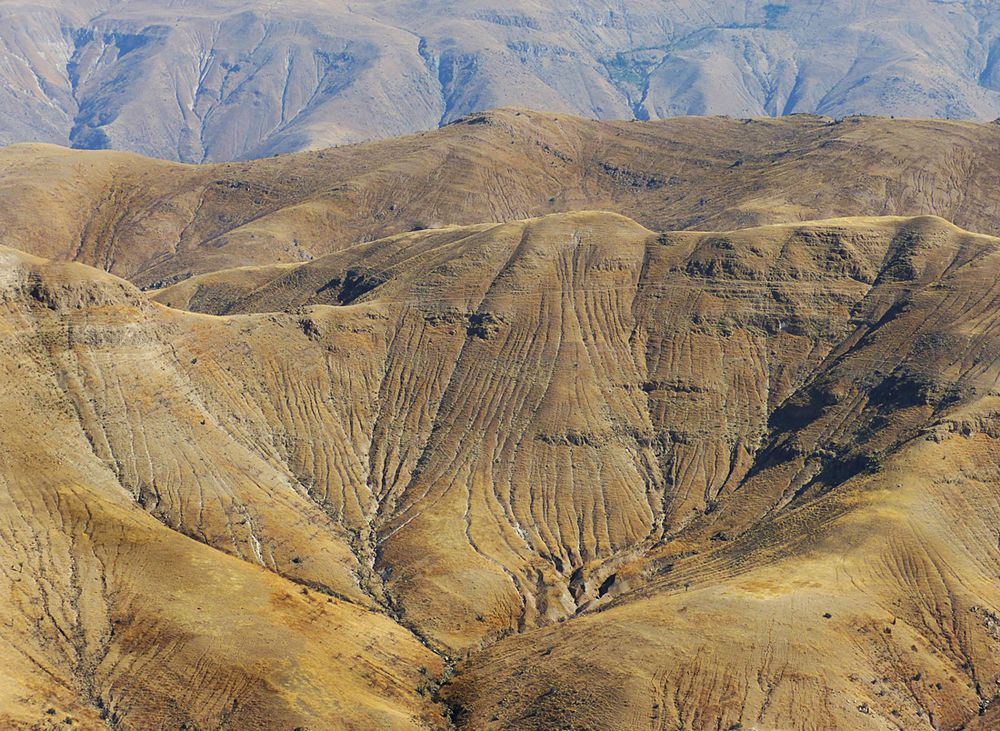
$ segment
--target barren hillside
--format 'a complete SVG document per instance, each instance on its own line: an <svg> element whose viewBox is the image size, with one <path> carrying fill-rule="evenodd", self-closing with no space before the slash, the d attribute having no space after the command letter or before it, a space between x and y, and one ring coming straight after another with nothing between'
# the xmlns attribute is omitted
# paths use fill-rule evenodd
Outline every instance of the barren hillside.
<svg viewBox="0 0 1000 731"><path fill-rule="evenodd" d="M83 728L385 728L453 723L466 728L923 729L988 727L1000 692L1000 239L970 233L936 217L853 217L719 232L660 231L614 213L588 211L404 233L355 245L331 242L327 253L302 263L219 271L157 292L158 300L215 314L166 307L118 277L79 264L57 264L4 249L0 301L3 638L0 713L8 726L45 729L69 714ZM219 169L161 168L133 157L18 151L22 175L40 165L119 165L123 175L208 176ZM100 226L124 232L130 194L108 199ZM772 123L791 131L826 129L820 121ZM52 195L93 194L69 183ZM616 193L638 206L646 193Z"/></svg>
<svg viewBox="0 0 1000 731"><path fill-rule="evenodd" d="M238 164L187 166L118 153L77 152L49 146L17 146L0 151L0 194L4 202L0 236L7 245L42 256L79 261L117 274L144 288L167 285L189 276L227 268L307 261L358 243L422 228L510 221L557 212L599 209L619 212L654 230L715 230L850 215L938 215L974 231L1000 233L994 194L1000 186L1000 127L970 123L853 118L841 122L809 116L743 122L716 118L686 118L653 123L603 123L514 109L473 116L435 132L393 140Z"/></svg>

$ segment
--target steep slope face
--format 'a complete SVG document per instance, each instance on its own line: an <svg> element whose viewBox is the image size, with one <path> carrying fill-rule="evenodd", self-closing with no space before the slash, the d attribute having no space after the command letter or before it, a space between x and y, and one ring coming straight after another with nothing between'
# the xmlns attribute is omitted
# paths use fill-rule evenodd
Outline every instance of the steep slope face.
<svg viewBox="0 0 1000 731"><path fill-rule="evenodd" d="M467 642L461 635L501 632L576 611L612 589L599 590L616 565L685 529L693 540L740 533L762 516L822 492L864 470L928 422L930 414L905 402L909 398L960 402L972 386L961 380L938 382L954 358L953 324L919 322L949 287L936 281L956 263L979 259L994 246L991 239L972 239L936 219L860 219L714 234L655 234L609 214L578 214L517 224L416 233L349 249L298 267L255 271L252 291L214 302L227 312L292 311L327 304L384 303L405 312L388 355L392 424L411 424L398 405L415 397L402 384L420 384L419 427L408 426L390 438L375 428L376 491L391 509L381 520L381 553L408 614L453 646ZM877 324L892 323L881 347L898 350L896 366L885 353L880 367L868 352L845 365L838 359ZM817 414L832 403L858 408L859 397L829 383L839 373L860 394L873 394L885 403L863 417L829 408L822 429ZM468 593L469 577L450 579L446 566L454 564L495 578ZM419 572L398 559L421 552ZM917 290L928 300L918 308L910 301ZM669 564L670 548L660 548L657 561ZM486 611L501 600L506 617ZM973 358L988 360L981 343ZM239 271L211 276L235 280ZM957 301L947 311L965 311Z"/></svg>
<svg viewBox="0 0 1000 731"><path fill-rule="evenodd" d="M419 136L241 164L185 166L114 153L71 152L48 146L19 146L0 152L0 192L6 205L0 231L8 245L47 257L76 260L111 271L143 287L162 286L187 276L237 266L300 262L358 243L421 228L509 221L556 212L596 208L617 211L654 230L716 230L843 215L936 214L976 231L1000 232L992 197L1000 181L1000 126L964 123L853 118L840 123L813 117L745 122L720 119L677 119L659 123L604 123L505 109Z"/></svg>
<svg viewBox="0 0 1000 731"><path fill-rule="evenodd" d="M503 640L463 664L449 698L469 728L546 729L567 721L580 728L704 729L725 728L798 729L919 729L995 727L1000 673L996 607L1000 597L997 587L997 399L970 414L977 427L959 427L947 442L917 441L886 462L878 475L856 478L810 505L793 510L726 544L693 544L701 556L674 564L670 586L563 624Z"/></svg>
<svg viewBox="0 0 1000 731"><path fill-rule="evenodd" d="M3 510L0 592L4 627L0 717L6 728L44 728L47 723L86 728L290 728L307 723L328 727L424 727L441 722L440 715L417 690L441 672L440 660L409 632L378 612L358 582L357 561L347 546L345 532L295 482L288 469L262 449L255 450L206 409L170 343L164 339L165 325L138 291L121 281L78 265L54 266L3 248L0 368L6 385L0 403L4 424L0 470Z"/></svg>
<svg viewBox="0 0 1000 731"><path fill-rule="evenodd" d="M776 115L810 111L837 116L857 113L990 119L1000 114L997 56L998 16L993 4L968 0L946 3L918 0L890 4L819 0L790 3L687 0L666 4L654 0L547 2L520 0L513 2L319 2L315 0L275 3L214 0L194 6L174 3L44 0L29 4L8 0L0 4L1 142L34 141L128 150L188 162L240 159L412 132L492 107L512 104L591 117L655 119L680 114Z"/></svg>
<svg viewBox="0 0 1000 731"><path fill-rule="evenodd" d="M725 232L656 233L614 213L578 212L516 222L414 232L347 248L304 264L213 273L213 305L231 314L217 317L165 308L111 275L73 265L54 265L6 252L2 363L13 385L0 403L7 421L25 426L1 434L10 567L5 621L24 642L7 643L11 722L27 726L43 712L46 684L58 684L59 711L110 716L126 729L176 721L235 728L442 725L441 693L459 724L472 728L628 727L927 728L971 723L998 693L997 425L1000 243L931 217L844 219ZM448 656L462 658L450 688L437 685L452 672Z"/></svg>
<svg viewBox="0 0 1000 731"><path fill-rule="evenodd" d="M0 9L5 20L2 44L8 84L4 94L5 124L0 136L3 143L22 141L56 142L86 149L122 149L188 162L233 159L392 135L433 127L442 118L437 80L421 56L416 36L383 20L369 19L343 3L249 3L220 0L195 6L138 2L116 3L97 0L93 3L46 2L38 5L4 2Z"/></svg>
<svg viewBox="0 0 1000 731"><path fill-rule="evenodd" d="M927 220L913 222L896 232L869 292L853 307L850 334L825 355L806 382L769 415L768 432L750 467L733 483L733 492L660 546L603 580L600 591L616 598L608 609L568 624L506 640L473 657L460 675L451 699L476 728L546 728L567 718L584 727L695 728L988 728L1000 690L996 615L1000 548L997 542L1000 379L996 242L970 240Z"/></svg>

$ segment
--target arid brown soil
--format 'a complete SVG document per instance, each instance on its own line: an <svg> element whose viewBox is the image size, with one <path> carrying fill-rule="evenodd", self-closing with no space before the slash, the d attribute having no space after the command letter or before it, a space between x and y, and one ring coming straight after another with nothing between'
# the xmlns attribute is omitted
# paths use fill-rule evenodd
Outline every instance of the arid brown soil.
<svg viewBox="0 0 1000 731"><path fill-rule="evenodd" d="M191 275L227 268L307 261L355 244L423 228L511 221L558 212L601 209L618 212L653 230L722 230L839 216L934 214L977 233L1000 234L994 191L1000 188L1000 126L938 120L917 121L856 117L840 121L808 116L755 120L680 118L654 123L606 123L521 110L502 110L473 116L434 132L380 142L240 163L188 167L122 153L70 151L53 146L23 145L0 150L1 239L5 245L46 257L79 261L112 272L144 288L165 286Z"/></svg>
<svg viewBox="0 0 1000 731"><path fill-rule="evenodd" d="M223 168L187 168L130 157L21 147L2 152L6 191L20 175L38 204L11 193L4 237L35 253L0 249L0 588L0 727L320 729L332 728L971 729L995 726L1000 669L1000 241L931 215L798 220L853 204L862 213L876 207L874 176L838 190L782 182L779 162L745 162L776 171L766 187L716 202L704 221L738 222L761 200L758 215L784 223L710 232L657 227L684 207L661 189L580 174L556 178L576 190L574 201L648 210L642 222L615 212L582 210L526 218L528 193L496 183L519 203L483 222L486 193L453 177L437 187L388 184L384 166L420 167L382 144L330 153L327 186L399 200L397 220L359 229L362 239L411 224L406 212L449 192L453 214L480 222L409 231L361 243L336 237L367 214L329 225L329 237L309 261L269 259L290 227L319 237L325 226L276 193L273 213L236 205L221 240L206 235L243 185L293 184L291 170L329 162L316 155L232 167L233 187L213 183ZM661 125L569 124L567 137L593 129L608 145L643 144L694 160L697 153L656 136L681 128L762 129L805 138L869 128L864 145L877 145L877 119L842 124L800 119L763 123L683 120ZM883 197L881 208L933 205L990 230L989 192L897 173L898 198ZM455 154L490 155L463 135L508 135L517 111L394 144L446 146L445 135L462 137ZM192 267L193 276L146 293L116 274L134 278ZM186 219L189 242L164 252L162 232ZM668 166L635 153L629 174L665 174ZM828 171L849 157L823 158L820 143L801 169ZM956 147L995 132L975 125L954 125ZM893 143L945 123L901 123ZM317 194L316 208L346 205L339 193ZM592 141L564 148L613 160ZM40 171L69 176L44 191ZM34 254L106 265L115 274ZM728 173L704 166L719 192ZM968 175L994 175L977 157Z"/></svg>

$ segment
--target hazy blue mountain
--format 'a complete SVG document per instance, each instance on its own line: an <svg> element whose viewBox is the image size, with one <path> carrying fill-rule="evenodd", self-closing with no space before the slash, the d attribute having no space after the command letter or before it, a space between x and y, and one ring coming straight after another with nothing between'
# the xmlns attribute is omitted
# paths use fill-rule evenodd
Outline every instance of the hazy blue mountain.
<svg viewBox="0 0 1000 731"><path fill-rule="evenodd" d="M788 0L782 3L753 0L474 0L460 3L429 0L152 1L148 0L0 0L0 144L34 139L87 148L121 148L184 161L235 159L387 136L430 128L472 111L500 105L516 105L603 118L657 118L681 114L776 115L807 111L839 116L855 113L990 119L1000 115L1000 8L987 0Z"/></svg>

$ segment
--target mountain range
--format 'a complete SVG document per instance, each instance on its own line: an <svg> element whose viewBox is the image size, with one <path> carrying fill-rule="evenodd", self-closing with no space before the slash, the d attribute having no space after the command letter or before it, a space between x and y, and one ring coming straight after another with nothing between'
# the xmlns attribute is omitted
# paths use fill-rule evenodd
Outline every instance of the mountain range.
<svg viewBox="0 0 1000 731"><path fill-rule="evenodd" d="M446 2L439 0L295 0L291 2L102 0L1 0L0 5L0 143L45 142L89 149L119 149L185 162L228 161L388 137L432 128L474 112L500 106L520 106L599 119L657 119L680 115L775 116L807 111L837 118L856 114L989 120L1000 115L1000 9L986 0L902 0L878 3L867 0L798 0L788 3L759 0L573 0L557 3L534 0Z"/></svg>
<svg viewBox="0 0 1000 731"><path fill-rule="evenodd" d="M1000 186L1000 126L939 120L904 121L855 117L839 121L807 115L746 121L708 118L680 118L649 123L601 122L516 109L503 109L465 117L439 130L391 140L241 163L187 166L120 153L75 152L54 146L18 145L0 151L0 192L5 206L0 235L7 245L50 258L78 261L114 273L145 289L157 289L197 275L240 267L300 263L364 242L421 229L510 221L575 210L609 210L625 215L651 230L725 230L847 215L937 215L971 230L1000 236L993 192Z"/></svg>
<svg viewBox="0 0 1000 731"><path fill-rule="evenodd" d="M1000 128L990 124L807 116L747 121L713 118L617 123L504 108L408 137L240 163L186 165L129 154L30 144L0 150L0 375L0 654L0 727L19 729L766 729L997 729L1000 718L1000 237L995 197Z"/></svg>

